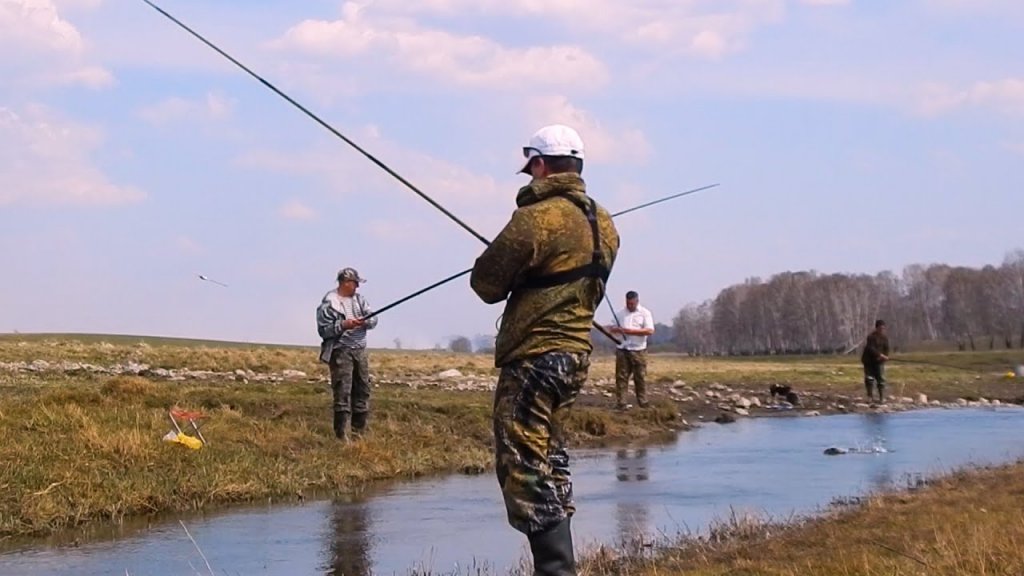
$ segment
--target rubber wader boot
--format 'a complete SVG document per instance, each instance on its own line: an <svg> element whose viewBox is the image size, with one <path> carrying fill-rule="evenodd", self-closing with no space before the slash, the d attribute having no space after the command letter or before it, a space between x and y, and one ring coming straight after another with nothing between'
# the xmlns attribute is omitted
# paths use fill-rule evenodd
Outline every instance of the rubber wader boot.
<svg viewBox="0 0 1024 576"><path fill-rule="evenodd" d="M878 391L879 403L885 403L884 394L885 384L879 381L876 386Z"/></svg>
<svg viewBox="0 0 1024 576"><path fill-rule="evenodd" d="M875 398L873 398L874 379L870 377L866 377L864 382L868 400L871 401Z"/></svg>
<svg viewBox="0 0 1024 576"><path fill-rule="evenodd" d="M337 438L343 440L347 440L346 430L347 418L347 413L338 411L335 411L333 422L334 432Z"/></svg>
<svg viewBox="0 0 1024 576"><path fill-rule="evenodd" d="M355 436L360 436L366 433L368 412L352 413L352 431Z"/></svg>
<svg viewBox="0 0 1024 576"><path fill-rule="evenodd" d="M577 576L570 526L570 519L568 518L553 527L543 532L532 534L528 536L534 563L534 576Z"/></svg>

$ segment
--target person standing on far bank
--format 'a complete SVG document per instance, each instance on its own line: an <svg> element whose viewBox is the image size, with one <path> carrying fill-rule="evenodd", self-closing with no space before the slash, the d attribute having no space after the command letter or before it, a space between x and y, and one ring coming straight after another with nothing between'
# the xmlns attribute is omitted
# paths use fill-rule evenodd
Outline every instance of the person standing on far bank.
<svg viewBox="0 0 1024 576"><path fill-rule="evenodd" d="M629 379L633 379L638 406L645 409L649 404L646 396L647 340L655 331L653 316L649 310L639 304L639 297L637 291L629 291L626 295L626 308L617 313L615 326L605 327L611 332L625 336L616 351L616 363L615 372L617 409L624 410L630 408L624 398L628 391Z"/></svg>
<svg viewBox="0 0 1024 576"><path fill-rule="evenodd" d="M354 268L343 268L337 275L338 287L325 294L317 310L318 332L322 339L320 361L328 364L333 398L333 426L336 437L344 441L348 441L347 426L350 416L353 435L360 436L366 431L369 412L370 386L367 347L367 330L376 328L378 317L362 320L373 312L362 295L357 293L359 285L366 282Z"/></svg>
<svg viewBox="0 0 1024 576"><path fill-rule="evenodd" d="M876 320L874 331L867 336L861 358L864 369L864 380L868 401L874 401L873 388L877 388L878 394L878 402L884 402L885 378L885 364L889 359L888 355L890 350L886 323L882 320Z"/></svg>
<svg viewBox="0 0 1024 576"><path fill-rule="evenodd" d="M506 301L495 349L495 365L501 370L494 397L493 416L496 470L510 525L527 536L533 558L534 576L576 576L570 520L575 511L569 465L560 422L578 396L588 374L592 347L590 332L595 309L600 303L620 243L610 214L588 195L582 176L584 144L574 129L563 125L550 125L536 132L522 152L527 162L520 172L530 174L533 180L516 194L517 208L503 230L475 262L470 281L472 289L488 305Z"/></svg>

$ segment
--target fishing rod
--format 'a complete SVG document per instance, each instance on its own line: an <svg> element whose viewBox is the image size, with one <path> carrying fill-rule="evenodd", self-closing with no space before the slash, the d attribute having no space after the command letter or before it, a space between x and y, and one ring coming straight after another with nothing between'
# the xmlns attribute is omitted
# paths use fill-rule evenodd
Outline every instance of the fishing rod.
<svg viewBox="0 0 1024 576"><path fill-rule="evenodd" d="M141 0L155 10L218 53L305 114L323 127L342 140L430 204L483 243L489 244L489 241L429 196L373 155L361 147L325 121L262 77L150 0Z"/></svg>
<svg viewBox="0 0 1024 576"><path fill-rule="evenodd" d="M236 59L150 0L141 0L156 11L225 58L301 111L313 120L342 140L430 204L487 246L491 245L490 241L476 231L380 160L362 148L335 128ZM596 322L592 322L594 326L600 332L617 344L622 342Z"/></svg>
<svg viewBox="0 0 1024 576"><path fill-rule="evenodd" d="M383 313L418 296L444 285L461 277L471 273L473 269L471 268L454 274L391 303L379 309L364 317L363 320L367 320ZM705 190L720 185L716 183L674 194L637 206L636 206L609 215L613 218L645 207ZM614 307L605 293L605 299L612 310L612 314L616 321L616 324L620 326Z"/></svg>
<svg viewBox="0 0 1024 576"><path fill-rule="evenodd" d="M933 366L956 369L977 374L981 372L976 369L968 368L954 365L922 360L914 360L898 358L891 358L890 356L889 361Z"/></svg>
<svg viewBox="0 0 1024 576"><path fill-rule="evenodd" d="M691 194L719 185L717 183L675 194L659 199L628 209L612 214L612 218L624 214L663 202ZM605 291L604 298L611 312L616 325L620 330L622 327L614 307L608 295L607 291Z"/></svg>

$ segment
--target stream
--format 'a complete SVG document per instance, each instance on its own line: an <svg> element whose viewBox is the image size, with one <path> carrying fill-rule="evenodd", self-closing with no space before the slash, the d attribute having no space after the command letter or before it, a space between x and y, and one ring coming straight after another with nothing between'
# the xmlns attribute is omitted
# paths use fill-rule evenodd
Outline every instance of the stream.
<svg viewBox="0 0 1024 576"><path fill-rule="evenodd" d="M815 512L834 500L895 486L907 486L963 466L1008 462L1024 456L1024 408L1008 407L970 409L933 409L890 414L855 414L821 417L747 418L730 425L706 424L664 445L625 447L615 450L573 452L574 488L578 510L572 522L577 550L599 543L616 544L645 534L647 538L705 531L713 519L727 517L732 510L756 512L778 518ZM228 509L215 513L129 521L119 526L90 531L89 536L72 545L70 533L0 548L0 575L53 575L169 576L209 574L206 564L178 521L182 520L217 575L266 575L329 574L350 576L407 575L413 567L443 573L485 566L500 575L528 554L526 539L508 526L495 477L489 472L479 476L453 476L391 484L350 499ZM822 454L830 446L850 450L841 456Z"/></svg>

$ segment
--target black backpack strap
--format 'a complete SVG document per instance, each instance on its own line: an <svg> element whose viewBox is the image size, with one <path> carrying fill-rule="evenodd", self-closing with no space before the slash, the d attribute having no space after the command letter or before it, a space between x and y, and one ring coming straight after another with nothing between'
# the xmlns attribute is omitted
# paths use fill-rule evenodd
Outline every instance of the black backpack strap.
<svg viewBox="0 0 1024 576"><path fill-rule="evenodd" d="M591 262L575 268L545 275L533 276L527 278L521 287L529 289L546 288L573 282L583 278L593 278L600 279L603 283L607 281L610 271L604 261L604 255L601 250L599 224L598 225L596 202L591 197L588 204L573 196L564 195L562 197L570 201L582 210L590 225L592 236L593 245Z"/></svg>

